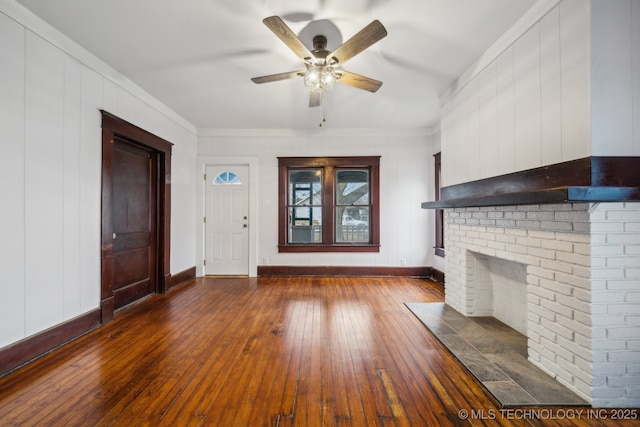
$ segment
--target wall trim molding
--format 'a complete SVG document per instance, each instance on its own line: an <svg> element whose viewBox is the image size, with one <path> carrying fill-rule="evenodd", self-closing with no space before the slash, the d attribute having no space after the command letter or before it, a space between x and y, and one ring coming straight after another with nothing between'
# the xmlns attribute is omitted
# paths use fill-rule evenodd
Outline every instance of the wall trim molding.
<svg viewBox="0 0 640 427"><path fill-rule="evenodd" d="M165 282L166 284L166 291L172 290L174 288L183 284L188 281L192 280L196 278L196 265L175 274L171 275L169 279Z"/></svg>
<svg viewBox="0 0 640 427"><path fill-rule="evenodd" d="M382 128L378 129L362 128L329 128L325 129L319 134L316 129L288 128L248 128L244 129L228 128L198 128L198 137L293 137L299 137L303 135L311 139L320 139L330 137L422 137L428 137L433 135L439 131L439 123L435 123L432 127L416 128Z"/></svg>
<svg viewBox="0 0 640 427"><path fill-rule="evenodd" d="M365 276L382 277L386 276L395 277L411 277L432 278L432 267L395 267L373 266L287 266L263 265L258 267L258 276Z"/></svg>
<svg viewBox="0 0 640 427"><path fill-rule="evenodd" d="M103 325L102 318L103 307L95 309L36 334L14 343L0 350L0 378L58 348ZM193 266L180 272L168 276L166 291L171 290L191 280L196 278L196 267ZM113 312L112 304L109 311Z"/></svg>
<svg viewBox="0 0 640 427"><path fill-rule="evenodd" d="M67 343L76 339L90 331L99 327L101 323L101 310L98 308L93 310L10 345L0 351L0 377L4 376L26 364Z"/></svg>
<svg viewBox="0 0 640 427"><path fill-rule="evenodd" d="M10 345L0 350L0 378L27 364L101 326L102 308L97 308L91 311ZM392 277L417 277L435 280L439 283L444 283L444 273L431 267L397 267L363 266L258 266L258 276L349 276ZM172 290L196 278L196 265L172 275L168 275L166 291Z"/></svg>
<svg viewBox="0 0 640 427"><path fill-rule="evenodd" d="M443 285L445 284L445 273L435 268L430 269L432 270L431 279Z"/></svg>

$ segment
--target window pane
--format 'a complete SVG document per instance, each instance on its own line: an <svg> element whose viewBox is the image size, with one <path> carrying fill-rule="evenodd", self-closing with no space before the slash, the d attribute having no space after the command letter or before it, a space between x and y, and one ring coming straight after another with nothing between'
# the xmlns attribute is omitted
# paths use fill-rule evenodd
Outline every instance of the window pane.
<svg viewBox="0 0 640 427"><path fill-rule="evenodd" d="M303 170L293 170L289 171L289 192L288 205L322 205L322 173L321 169L305 169Z"/></svg>
<svg viewBox="0 0 640 427"><path fill-rule="evenodd" d="M336 174L336 205L369 205L369 170L338 170Z"/></svg>
<svg viewBox="0 0 640 427"><path fill-rule="evenodd" d="M356 242L360 243L365 242L369 242L369 207L360 206L362 207L336 207L336 242Z"/></svg>
<svg viewBox="0 0 640 427"><path fill-rule="evenodd" d="M288 243L322 243L322 207L289 207L289 222Z"/></svg>
<svg viewBox="0 0 640 427"><path fill-rule="evenodd" d="M336 171L336 219L335 238L336 242L345 243L358 243L369 242L369 174L368 170L356 169L342 169Z"/></svg>
<svg viewBox="0 0 640 427"><path fill-rule="evenodd" d="M299 170L290 170L288 174L289 178L288 201L289 222L288 239L288 243L322 243L322 169L301 169Z"/></svg>

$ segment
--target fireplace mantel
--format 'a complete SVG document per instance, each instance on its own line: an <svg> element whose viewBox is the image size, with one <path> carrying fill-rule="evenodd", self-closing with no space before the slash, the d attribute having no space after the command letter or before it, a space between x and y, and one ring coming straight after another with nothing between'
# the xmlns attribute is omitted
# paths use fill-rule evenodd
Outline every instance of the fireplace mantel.
<svg viewBox="0 0 640 427"><path fill-rule="evenodd" d="M425 209L434 209L468 207L505 206L514 205L550 204L567 203L603 202L640 202L640 187L613 187L591 186L572 186L539 191L510 193L477 197L462 198L429 202L424 202L420 205Z"/></svg>
<svg viewBox="0 0 640 427"><path fill-rule="evenodd" d="M429 209L545 204L607 202L640 202L640 175L638 171L640 164L640 157L589 157L580 159L452 186L444 187L441 192L441 200L421 203L422 208Z"/></svg>

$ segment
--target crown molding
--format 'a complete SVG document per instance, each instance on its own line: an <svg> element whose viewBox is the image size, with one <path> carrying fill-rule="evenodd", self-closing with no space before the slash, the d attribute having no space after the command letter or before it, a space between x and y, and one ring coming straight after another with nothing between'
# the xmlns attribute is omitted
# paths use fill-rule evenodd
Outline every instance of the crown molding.
<svg viewBox="0 0 640 427"><path fill-rule="evenodd" d="M21 25L27 30L41 38L112 83L131 94L157 111L192 133L197 135L197 128L191 123L133 82L103 61L26 8L13 0L0 0L0 12L12 20Z"/></svg>

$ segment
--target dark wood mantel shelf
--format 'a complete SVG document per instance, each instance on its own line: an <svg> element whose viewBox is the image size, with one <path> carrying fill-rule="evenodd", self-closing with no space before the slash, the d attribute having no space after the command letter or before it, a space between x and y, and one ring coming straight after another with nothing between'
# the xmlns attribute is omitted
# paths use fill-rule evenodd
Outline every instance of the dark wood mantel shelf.
<svg viewBox="0 0 640 427"><path fill-rule="evenodd" d="M640 173L637 172L640 167L640 157L589 157L500 176L442 188L441 200L421 203L423 209L440 209L464 207L478 207L541 204L612 202L640 202Z"/></svg>
<svg viewBox="0 0 640 427"><path fill-rule="evenodd" d="M538 204L576 203L595 202L640 202L640 187L577 187L573 186L539 191L511 193L478 197L472 197L430 202L423 202L421 205L423 209L436 209L466 207L481 207Z"/></svg>

